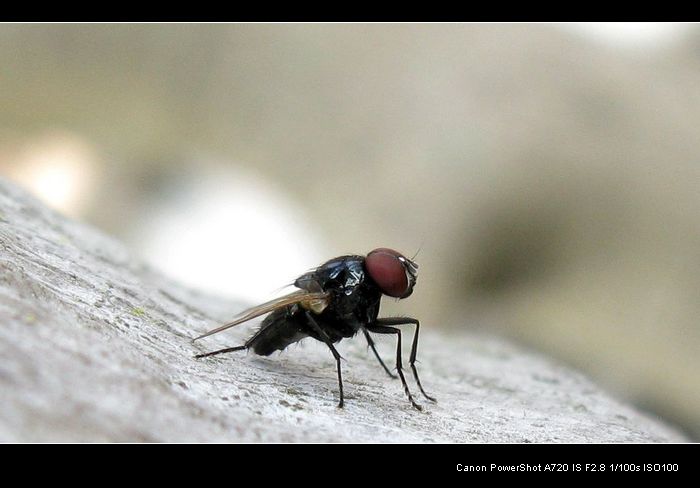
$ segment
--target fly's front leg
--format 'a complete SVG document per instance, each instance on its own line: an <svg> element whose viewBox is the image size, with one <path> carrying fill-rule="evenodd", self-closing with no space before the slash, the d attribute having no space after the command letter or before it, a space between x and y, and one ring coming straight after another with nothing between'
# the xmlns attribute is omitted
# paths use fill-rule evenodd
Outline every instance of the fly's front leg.
<svg viewBox="0 0 700 488"><path fill-rule="evenodd" d="M344 404L343 385L341 371L341 362L340 364L341 357L339 353L338 353L329 337L317 323L310 313L307 310L306 315L308 319L309 326L318 334L330 349L337 363L337 371L339 386L339 392L340 398L338 408L343 408Z"/></svg>
<svg viewBox="0 0 700 488"><path fill-rule="evenodd" d="M415 324L415 329L410 356L409 363L418 386L422 394L430 401L437 403L437 400L426 393L420 381L415 364L417 353L419 330L420 326L418 320L410 317L394 317L388 318L377 319L376 324L381 325L389 326L411 324Z"/></svg>
<svg viewBox="0 0 700 488"><path fill-rule="evenodd" d="M422 411L422 407L416 403L411 394L403 373L402 366L401 351L402 353L401 340L401 331L394 327L390 327L382 325L379 325L380 319L374 325L366 326L368 331L383 334L397 334L397 347L396 368L405 390L406 395L413 406L415 408Z"/></svg>
<svg viewBox="0 0 700 488"><path fill-rule="evenodd" d="M383 361L376 349L375 344L368 331L364 328L361 328L365 336L369 346L371 348L380 364L389 376L393 378L397 378L388 368Z"/></svg>

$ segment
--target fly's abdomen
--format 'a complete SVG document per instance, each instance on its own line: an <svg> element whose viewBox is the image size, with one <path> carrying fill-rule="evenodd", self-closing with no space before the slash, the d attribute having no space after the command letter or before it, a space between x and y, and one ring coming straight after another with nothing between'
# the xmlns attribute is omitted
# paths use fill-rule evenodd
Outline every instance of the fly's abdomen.
<svg viewBox="0 0 700 488"><path fill-rule="evenodd" d="M276 310L266 317L257 333L250 339L246 342L246 346L254 351L257 355L267 356L278 350L283 350L288 346L308 336L304 327L304 316L303 312L299 311L297 306L295 305Z"/></svg>

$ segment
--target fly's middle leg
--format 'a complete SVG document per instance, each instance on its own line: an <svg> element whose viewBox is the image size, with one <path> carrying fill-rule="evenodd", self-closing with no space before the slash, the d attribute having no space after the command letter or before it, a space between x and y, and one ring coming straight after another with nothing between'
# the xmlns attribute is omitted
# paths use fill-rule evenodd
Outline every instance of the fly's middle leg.
<svg viewBox="0 0 700 488"><path fill-rule="evenodd" d="M373 352L380 364L388 375L392 378L398 377L392 373L388 368L383 361L376 348L374 341L367 330L365 328L361 328L365 336L369 346Z"/></svg>
<svg viewBox="0 0 700 488"><path fill-rule="evenodd" d="M318 334L331 351L337 363L337 371L339 387L339 401L338 408L343 408L344 403L343 387L341 369L341 357L335 348L331 340L323 329L318 324L311 314L307 310L306 315L308 319L309 326Z"/></svg>

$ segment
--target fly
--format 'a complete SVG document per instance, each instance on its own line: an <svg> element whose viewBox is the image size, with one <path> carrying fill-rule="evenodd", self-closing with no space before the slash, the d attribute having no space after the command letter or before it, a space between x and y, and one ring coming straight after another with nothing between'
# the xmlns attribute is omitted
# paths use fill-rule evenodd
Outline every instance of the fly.
<svg viewBox="0 0 700 488"><path fill-rule="evenodd" d="M326 344L336 360L339 389L339 408L343 408L344 403L340 356L334 345L343 339L352 337L361 331L381 366L393 378L397 378L385 364L377 351L371 334L392 334L397 336L396 369L410 403L418 410L422 410L421 406L414 400L404 376L402 362L401 330L395 326L413 324L415 328L411 350L409 364L421 393L430 401L437 402L423 390L415 365L420 324L417 319L409 317L378 318L381 297L385 295L401 299L411 296L416 282L418 265L398 252L387 248L379 248L370 252L367 256L351 255L336 257L297 278L293 284L299 290L244 311L232 321L210 331L194 339L198 340L238 325L265 314L269 314L263 321L259 330L242 345L227 348L194 356L199 358L248 349L259 355L267 356L307 337L311 337Z"/></svg>

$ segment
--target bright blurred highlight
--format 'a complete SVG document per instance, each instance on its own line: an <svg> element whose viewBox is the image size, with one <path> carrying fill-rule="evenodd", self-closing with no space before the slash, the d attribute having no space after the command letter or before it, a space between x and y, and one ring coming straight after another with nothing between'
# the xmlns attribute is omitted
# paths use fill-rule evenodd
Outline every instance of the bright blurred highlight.
<svg viewBox="0 0 700 488"><path fill-rule="evenodd" d="M672 42L680 41L689 24L677 23L651 22L593 22L591 23L579 23L563 24L564 27L583 34L600 42L614 46L642 48L646 49L663 47Z"/></svg>
<svg viewBox="0 0 700 488"><path fill-rule="evenodd" d="M71 216L81 216L91 201L96 183L97 163L95 153L87 143L77 136L61 132L45 134L25 143L13 156L13 164L7 168L7 176L28 189L48 205Z"/></svg>
<svg viewBox="0 0 700 488"><path fill-rule="evenodd" d="M300 272L318 264L323 256L320 247L320 238L310 224L303 208L296 204L268 182L247 172L201 167L196 178L182 182L170 190L177 195L157 207L134 233L140 236L142 253L147 260L166 274L182 282L214 294L226 295L253 303L267 299L280 287L291 284Z"/></svg>

